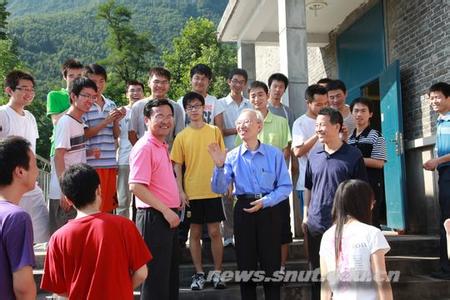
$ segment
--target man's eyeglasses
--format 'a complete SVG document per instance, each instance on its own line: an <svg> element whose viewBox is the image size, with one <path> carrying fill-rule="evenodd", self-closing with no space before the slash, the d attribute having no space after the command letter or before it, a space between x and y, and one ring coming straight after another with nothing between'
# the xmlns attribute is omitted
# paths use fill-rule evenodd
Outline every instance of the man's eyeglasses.
<svg viewBox="0 0 450 300"><path fill-rule="evenodd" d="M251 125L254 121L249 119L244 119L246 120L237 120L235 123L236 126L240 126L244 125L247 126Z"/></svg>
<svg viewBox="0 0 450 300"><path fill-rule="evenodd" d="M17 87L14 89L24 92L31 93L35 93L35 92L34 88L27 88L21 87Z"/></svg>
<svg viewBox="0 0 450 300"><path fill-rule="evenodd" d="M165 116L161 114L156 114L158 115L151 116L158 122L160 122L164 120L171 120L173 119L173 115L167 115Z"/></svg>
<svg viewBox="0 0 450 300"><path fill-rule="evenodd" d="M97 95L93 95L81 94L80 92L79 97L81 97L93 100L93 101L97 100Z"/></svg>
<svg viewBox="0 0 450 300"><path fill-rule="evenodd" d="M194 105L190 106L186 106L186 111L196 111L200 109L200 108L204 106L202 105Z"/></svg>

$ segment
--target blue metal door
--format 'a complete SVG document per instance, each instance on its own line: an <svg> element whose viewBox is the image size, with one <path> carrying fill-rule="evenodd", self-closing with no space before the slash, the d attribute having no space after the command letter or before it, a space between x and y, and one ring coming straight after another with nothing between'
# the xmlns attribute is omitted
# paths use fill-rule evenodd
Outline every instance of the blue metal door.
<svg viewBox="0 0 450 300"><path fill-rule="evenodd" d="M383 134L386 140L387 152L387 162L384 167L385 189L386 200L387 222L389 227L399 230L405 230L405 203L404 201L405 173L402 114L402 106L400 76L399 67L399 61L397 60L386 68L386 69L380 76L381 122Z"/></svg>

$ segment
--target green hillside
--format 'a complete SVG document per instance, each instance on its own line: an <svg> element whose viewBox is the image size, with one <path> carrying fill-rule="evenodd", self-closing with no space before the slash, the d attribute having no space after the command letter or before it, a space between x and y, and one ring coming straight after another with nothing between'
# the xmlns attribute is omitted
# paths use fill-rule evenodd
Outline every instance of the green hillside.
<svg viewBox="0 0 450 300"><path fill-rule="evenodd" d="M106 0L9 0L8 5L8 10L11 14L9 21L9 30L12 36L17 40L20 57L36 76L40 87L47 89L60 86L61 82L59 71L59 65L69 57L76 57L86 64L105 58L107 50L104 43L107 33L105 24L96 18L97 6ZM158 61L163 50L171 47L171 41L180 31L188 17L206 16L217 24L227 3L225 0L118 0L117 3L125 4L133 13L133 20L136 30L144 32L150 32L152 42L159 50L154 60Z"/></svg>

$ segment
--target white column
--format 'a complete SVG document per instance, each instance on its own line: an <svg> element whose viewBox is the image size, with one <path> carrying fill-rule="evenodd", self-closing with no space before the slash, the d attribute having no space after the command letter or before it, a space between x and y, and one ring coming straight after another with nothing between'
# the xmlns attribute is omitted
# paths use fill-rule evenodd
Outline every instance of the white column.
<svg viewBox="0 0 450 300"><path fill-rule="evenodd" d="M279 37L280 65L280 71L289 77L289 86L283 98L283 102L294 110L295 114L299 116L305 112L306 108L304 98L304 92L307 87L308 81L307 58L307 40L306 23L305 0L278 0Z"/></svg>
<svg viewBox="0 0 450 300"><path fill-rule="evenodd" d="M238 42L238 67L246 70L248 74L248 82L249 84L254 81L256 80L256 69L255 48L255 44L253 43L242 42Z"/></svg>

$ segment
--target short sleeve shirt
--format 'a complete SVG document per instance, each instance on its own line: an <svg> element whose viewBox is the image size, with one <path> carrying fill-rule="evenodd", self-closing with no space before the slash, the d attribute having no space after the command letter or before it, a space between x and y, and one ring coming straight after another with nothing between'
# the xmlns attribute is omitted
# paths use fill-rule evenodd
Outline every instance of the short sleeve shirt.
<svg viewBox="0 0 450 300"><path fill-rule="evenodd" d="M447 112L447 114L443 116L439 116L437 120L436 147L436 152L438 157L441 157L445 155L450 154L450 112ZM437 167L439 169L445 166L450 166L450 161L445 163L441 164Z"/></svg>
<svg viewBox="0 0 450 300"><path fill-rule="evenodd" d="M269 103L269 108L270 112L276 115L284 118L288 120L289 128L292 128L295 120L295 115L292 109L289 107L281 103L281 105L280 107L276 107Z"/></svg>
<svg viewBox="0 0 450 300"><path fill-rule="evenodd" d="M366 169L361 152L356 148L344 143L339 149L330 155L324 150L324 146L320 144L313 148L308 158L305 180L305 188L311 190L311 198L308 211L308 222L307 220L308 230L312 233L321 234L330 227L332 223L331 212L334 200L334 196L338 186L342 182L349 179L359 179L368 182Z"/></svg>
<svg viewBox="0 0 450 300"><path fill-rule="evenodd" d="M129 184L143 184L162 202L169 208L178 208L180 204L179 192L174 173L172 163L169 157L168 148L167 144L160 141L147 132L133 147L130 154L130 165ZM136 197L136 207L143 209L150 206Z"/></svg>
<svg viewBox="0 0 450 300"><path fill-rule="evenodd" d="M15 299L12 279L13 273L26 266L35 266L35 260L33 246L33 232L31 219L28 213L18 206L4 200L0 200L0 299Z"/></svg>
<svg viewBox="0 0 450 300"><path fill-rule="evenodd" d="M203 112L204 121L209 124L214 125L215 125L214 120L215 117L225 111L225 108L223 104L217 100L217 98L211 95L207 95L205 98L205 104ZM179 105L183 108L183 113L184 111L182 99L181 97L178 101ZM185 115L185 123L186 127L189 123L189 120L186 114Z"/></svg>

